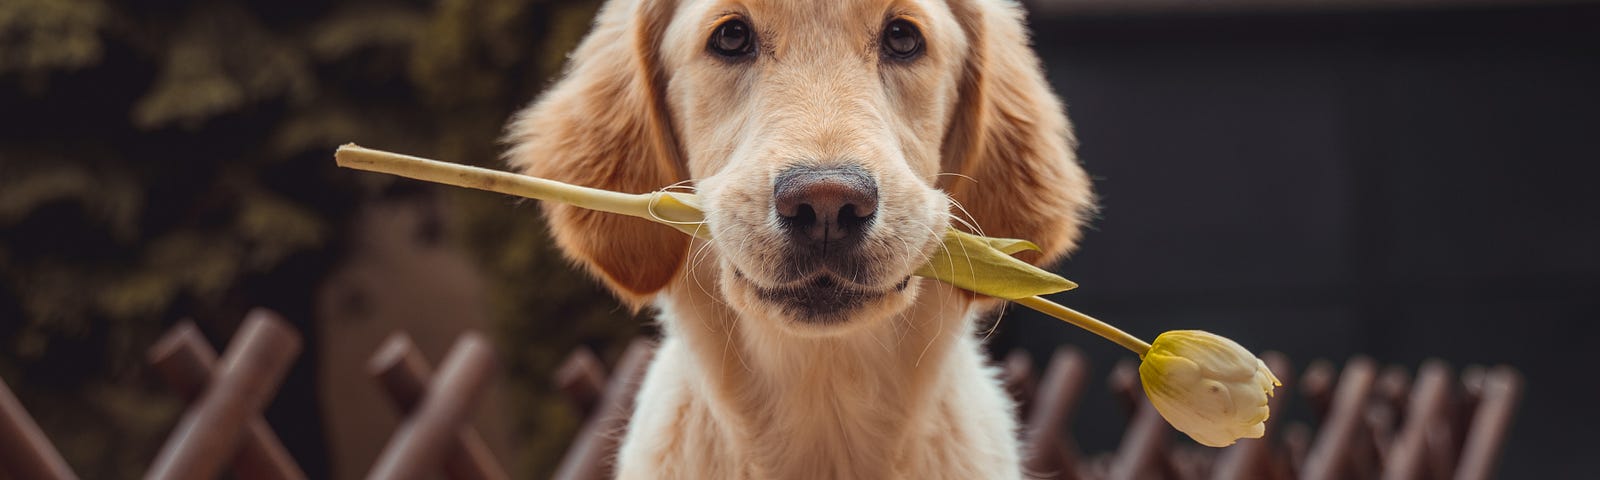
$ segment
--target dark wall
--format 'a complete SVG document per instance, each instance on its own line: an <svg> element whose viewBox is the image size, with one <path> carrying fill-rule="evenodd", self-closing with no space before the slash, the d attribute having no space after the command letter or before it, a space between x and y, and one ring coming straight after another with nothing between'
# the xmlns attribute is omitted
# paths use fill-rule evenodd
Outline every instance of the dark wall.
<svg viewBox="0 0 1600 480"><path fill-rule="evenodd" d="M1203 328L1230 336L1251 348L1286 351L1299 369L1315 357L1341 361L1358 352L1413 368L1424 358L1441 357L1458 368L1470 363L1515 365L1527 375L1527 392L1501 472L1508 478L1581 477L1600 466L1591 454L1600 444L1588 429L1600 424L1588 344L1600 338L1594 322L1600 299L1600 199L1592 185L1600 175L1600 8L1539 9L1272 15L1035 18L1036 45L1078 128L1081 159L1096 180L1104 209L1075 256L1058 270L1084 286L1057 298L1149 338L1169 328ZM1016 311L1006 319L996 350L1022 345L1041 353L1062 342L1085 347L1101 379L1115 359L1130 356L1111 345L1031 312ZM1088 451L1113 450L1122 427L1101 384L1095 384L1076 431ZM1310 418L1300 404L1287 413L1293 418Z"/></svg>

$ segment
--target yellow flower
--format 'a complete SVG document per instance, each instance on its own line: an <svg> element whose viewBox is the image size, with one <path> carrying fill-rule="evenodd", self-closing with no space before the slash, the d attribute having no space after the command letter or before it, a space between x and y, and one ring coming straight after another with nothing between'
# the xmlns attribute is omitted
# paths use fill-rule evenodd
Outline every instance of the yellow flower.
<svg viewBox="0 0 1600 480"><path fill-rule="evenodd" d="M1281 384L1264 363L1237 343L1224 337L1198 330L1177 330L1160 334L1144 356L1139 372L1147 396L1156 409L1169 423L1201 444L1214 447L1228 446L1240 438L1260 438L1264 432L1264 422L1269 416L1268 399Z"/></svg>
<svg viewBox="0 0 1600 480"><path fill-rule="evenodd" d="M1204 445L1223 447L1242 437L1261 437L1268 414L1267 399L1279 383L1264 363L1233 341L1202 331L1173 331L1161 334L1153 345L1099 320L1040 296L1077 287L1073 282L1010 256L1038 246L1023 240L984 237L950 229L945 234L942 247L914 274L939 280L976 293L1009 300L1073 324L1112 341L1142 356L1140 375L1149 400L1168 422ZM359 147L352 144L340 147L335 158L341 166L579 206L590 209L639 217L665 224L693 236L708 238L700 205L694 194L672 191L631 194L601 190L510 173L436 161Z"/></svg>

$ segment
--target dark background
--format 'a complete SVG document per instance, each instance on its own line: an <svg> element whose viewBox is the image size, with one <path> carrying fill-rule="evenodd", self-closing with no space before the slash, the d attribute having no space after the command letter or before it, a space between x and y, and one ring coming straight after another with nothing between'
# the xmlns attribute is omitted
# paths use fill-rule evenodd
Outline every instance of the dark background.
<svg viewBox="0 0 1600 480"><path fill-rule="evenodd" d="M318 336L329 324L392 328L379 314L418 296L441 312L482 311L478 324L446 313L412 315L417 322L464 323L497 335L505 374L505 412L482 414L507 426L502 458L518 477L547 476L577 425L574 413L549 386L553 367L575 346L587 344L611 362L642 325L555 256L531 207L500 197L336 170L329 157L334 146L349 142L494 167L505 118L542 90L592 18L598 2L522 0L368 1L14 0L0 3L0 378L4 378L83 478L132 478L145 468L182 406L142 368L142 353L166 327L189 317L221 345L250 306L279 309L307 335L308 349L267 415L303 467L320 479L365 461L335 451L318 398L319 365L360 360L323 358L316 348L343 340ZM1059 270L1084 286L1055 298L1148 338L1172 328L1205 328L1255 348L1285 351L1299 369L1318 357L1339 362L1357 354L1412 368L1428 357L1456 366L1510 364L1527 375L1527 392L1501 469L1507 478L1580 478L1600 467L1589 343L1600 338L1593 320L1600 303L1600 200L1590 185L1600 173L1600 8L1588 4L1496 2L1327 2L1284 10L1294 2L1218 2L1202 11L1184 2L1058 1L1033 3L1037 50L1068 106L1104 208L1078 253ZM1058 322L1013 308L990 342L997 356L1021 345L1042 358L1058 345L1077 345L1096 368L1073 429L1086 452L1114 450L1124 424L1100 379L1127 352ZM477 284L482 296L433 299L427 291ZM1296 398L1285 418L1310 420L1305 403ZM374 247L372 238L395 239L411 250ZM445 275L422 257L460 266Z"/></svg>
<svg viewBox="0 0 1600 480"><path fill-rule="evenodd" d="M1083 286L1058 298L1147 338L1172 328L1204 328L1232 337L1246 346L1287 352L1299 370L1315 357L1341 361L1357 353L1413 368L1425 358L1443 358L1458 369L1469 364L1511 364L1527 374L1527 393L1501 469L1507 478L1583 478L1600 468L1593 425L1600 425L1590 343L1600 339L1600 198L1592 184L1600 173L1600 11L1592 6L1254 14L1102 15L1034 20L1038 49L1076 124L1082 161L1096 180L1104 209L1075 256L1058 270ZM1094 363L1098 380L1125 351L1041 315L1017 309L1002 325L996 351L1017 344L1042 353L1059 343L1077 343ZM1114 449L1121 425L1108 398L1103 383L1096 383L1075 432L1087 451ZM1303 405L1292 416L1307 418Z"/></svg>

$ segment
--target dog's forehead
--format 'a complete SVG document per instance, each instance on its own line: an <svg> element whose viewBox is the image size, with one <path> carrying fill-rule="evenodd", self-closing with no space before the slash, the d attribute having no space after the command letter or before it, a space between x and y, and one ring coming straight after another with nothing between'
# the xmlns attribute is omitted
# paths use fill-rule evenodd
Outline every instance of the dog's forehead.
<svg viewBox="0 0 1600 480"><path fill-rule="evenodd" d="M825 27L835 29L842 26L869 26L878 23L886 12L900 4L909 3L904 1L890 0L839 0L821 1L799 0L737 0L730 2L744 7L759 21L775 26L786 26L795 28L816 27Z"/></svg>

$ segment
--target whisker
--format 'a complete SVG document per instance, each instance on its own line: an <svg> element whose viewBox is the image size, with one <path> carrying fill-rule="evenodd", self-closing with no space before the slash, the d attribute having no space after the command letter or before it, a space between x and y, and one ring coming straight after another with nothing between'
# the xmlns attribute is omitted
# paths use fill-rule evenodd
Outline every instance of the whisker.
<svg viewBox="0 0 1600 480"><path fill-rule="evenodd" d="M754 371L743 357L741 348L733 348L732 338L734 328L732 322L726 322L726 310L719 310L716 314L717 318L730 327L726 329L726 334L724 340L724 356L730 348L738 360L747 373L753 373ZM733 315L734 322L738 322L738 315Z"/></svg>
<svg viewBox="0 0 1600 480"><path fill-rule="evenodd" d="M864 333L871 338L876 343L881 347L886 354L891 354L892 356L893 352L887 344L883 342L874 331L868 331Z"/></svg>
<svg viewBox="0 0 1600 480"><path fill-rule="evenodd" d="M943 327L944 323L935 316L936 326L937 327L933 335L929 337L928 343L925 345L913 365L919 367L922 360L928 351L943 333ZM941 303L948 301L951 293L946 289L941 289ZM946 258L952 258L948 247L942 240L939 247L944 250L946 254ZM953 273L955 266L952 259L950 266ZM936 234L941 234L941 232L929 232Z"/></svg>
<svg viewBox="0 0 1600 480"><path fill-rule="evenodd" d="M966 226L968 231L979 232L978 235L982 235L978 226L968 221L953 214L947 214L948 218L962 226Z"/></svg>
<svg viewBox="0 0 1600 480"><path fill-rule="evenodd" d="M715 294L708 289L694 273L701 267L703 262L709 258L713 244L708 240L704 240L685 260L685 266L682 273L685 277L691 279L700 292L711 298L720 304L725 305L720 296ZM700 229L707 228L703 223L696 226L696 233L700 233Z"/></svg>
<svg viewBox="0 0 1600 480"><path fill-rule="evenodd" d="M936 174L935 177L939 177L948 176L955 177L967 180L972 182L975 184L979 183L977 180L969 176L963 174L952 172L942 172Z"/></svg>
<svg viewBox="0 0 1600 480"><path fill-rule="evenodd" d="M685 179L663 187L658 191L689 192L697 192L697 186L693 185L693 180Z"/></svg>
<svg viewBox="0 0 1600 480"><path fill-rule="evenodd" d="M647 206L647 211L654 221L665 224L678 225L704 225L706 221L677 221L669 220L663 217L656 212L656 208L662 196L667 192L666 188L672 188L670 186L654 192Z"/></svg>
<svg viewBox="0 0 1600 480"><path fill-rule="evenodd" d="M1006 312L1010 305L1010 301L1002 301L1002 303L998 310L993 322L988 330L981 339L985 342L987 342L997 330L999 325L1004 317Z"/></svg>
<svg viewBox="0 0 1600 480"><path fill-rule="evenodd" d="M982 228L978 224L977 220L965 206L958 200L947 194L947 199L954 208L965 216L965 221L958 217L951 217L960 221L978 235L982 236L986 236Z"/></svg>

